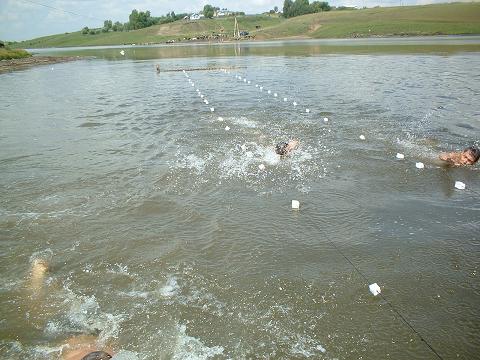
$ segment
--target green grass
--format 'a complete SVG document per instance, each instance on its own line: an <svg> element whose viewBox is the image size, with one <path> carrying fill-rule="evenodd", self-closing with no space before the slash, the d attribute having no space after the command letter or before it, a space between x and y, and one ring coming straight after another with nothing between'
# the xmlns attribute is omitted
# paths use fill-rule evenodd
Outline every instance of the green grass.
<svg viewBox="0 0 480 360"><path fill-rule="evenodd" d="M237 17L241 30L249 31L256 39L307 38L338 38L407 35L435 35L480 34L480 2L475 3L459 3L365 9L359 10L333 11L313 14L287 19L272 16L258 15ZM204 19L197 21L190 21L180 20L173 23L165 24L128 32L112 32L93 35L84 35L78 32L48 36L17 43L13 47L32 48L78 46L160 43L173 39L177 41L188 38L223 32L231 38L233 34L234 18L228 17L215 19Z"/></svg>
<svg viewBox="0 0 480 360"><path fill-rule="evenodd" d="M234 22L234 17L225 17L227 18L209 19L203 19L196 21L190 21L180 20L172 23L154 26L138 30L126 32L117 32L101 33L93 35L87 34L82 34L80 31L72 33L47 36L16 43L12 46L17 47L32 48L79 46L111 45L155 43L160 43L173 39L177 41L202 35L210 35L213 33L221 33L222 29L230 38L233 34ZM279 24L285 20L281 18L259 15L236 17L240 25L240 30L253 31L258 25L262 28Z"/></svg>
<svg viewBox="0 0 480 360"><path fill-rule="evenodd" d="M409 35L437 35L480 34L480 3L452 3L420 6L396 7L327 12L307 15L290 19L269 29L260 30L257 34L257 38L270 39L285 37L334 38Z"/></svg>
<svg viewBox="0 0 480 360"><path fill-rule="evenodd" d="M0 60L4 60L15 59L30 57L32 55L26 51L22 49L18 49L0 48Z"/></svg>

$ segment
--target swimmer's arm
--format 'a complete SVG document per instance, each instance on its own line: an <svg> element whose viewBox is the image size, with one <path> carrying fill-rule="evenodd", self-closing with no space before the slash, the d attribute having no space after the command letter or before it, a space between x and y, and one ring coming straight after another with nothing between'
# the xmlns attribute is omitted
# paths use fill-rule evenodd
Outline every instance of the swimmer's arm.
<svg viewBox="0 0 480 360"><path fill-rule="evenodd" d="M439 155L440 160L448 162L453 164L457 164L459 159L459 154L454 152L450 152L452 153L443 153Z"/></svg>

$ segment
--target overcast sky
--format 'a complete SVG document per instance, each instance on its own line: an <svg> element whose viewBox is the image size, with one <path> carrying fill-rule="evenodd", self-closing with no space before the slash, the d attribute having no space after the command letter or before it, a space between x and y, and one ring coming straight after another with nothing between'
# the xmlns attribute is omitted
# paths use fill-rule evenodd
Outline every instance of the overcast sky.
<svg viewBox="0 0 480 360"><path fill-rule="evenodd" d="M108 19L115 21L127 22L131 10L135 8L142 11L149 10L153 16L161 16L173 10L177 13L190 12L199 12L207 2L221 8L227 8L234 11L243 11L248 14L265 12L277 5L280 10L283 6L283 0L245 0L241 2L225 0L214 0L210 1L196 0L178 0L174 1L154 0L0 0L0 40L23 40L46 35L77 31L85 26L92 27L103 27L103 20ZM410 5L449 2L448 0L332 0L328 3L333 6L347 5L361 7Z"/></svg>

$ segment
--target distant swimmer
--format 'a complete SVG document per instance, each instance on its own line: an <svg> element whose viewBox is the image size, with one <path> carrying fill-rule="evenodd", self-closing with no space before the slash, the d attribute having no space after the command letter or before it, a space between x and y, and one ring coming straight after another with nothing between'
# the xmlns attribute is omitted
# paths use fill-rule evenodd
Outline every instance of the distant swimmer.
<svg viewBox="0 0 480 360"><path fill-rule="evenodd" d="M472 146L467 148L460 152L443 153L438 157L442 160L446 162L450 165L456 166L469 165L473 165L479 160L480 156L480 150L476 147Z"/></svg>
<svg viewBox="0 0 480 360"><path fill-rule="evenodd" d="M275 150L278 155L283 156L287 155L292 151L298 147L299 143L299 141L295 139L292 139L287 142L281 142L276 145L276 149Z"/></svg>
<svg viewBox="0 0 480 360"><path fill-rule="evenodd" d="M160 73L160 68L159 64L156 64L156 72L159 73Z"/></svg>
<svg viewBox="0 0 480 360"><path fill-rule="evenodd" d="M107 352L98 350L98 347L96 343L97 339L95 336L87 335L81 335L73 338L68 341L63 347L61 356L61 360L108 360L112 358L111 352L112 353L111 349L104 349L109 351Z"/></svg>

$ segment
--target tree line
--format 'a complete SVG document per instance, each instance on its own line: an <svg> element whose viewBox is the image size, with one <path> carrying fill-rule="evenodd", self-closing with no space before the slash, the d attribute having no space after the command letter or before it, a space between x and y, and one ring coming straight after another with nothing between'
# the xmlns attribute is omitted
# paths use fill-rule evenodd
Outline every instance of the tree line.
<svg viewBox="0 0 480 360"><path fill-rule="evenodd" d="M332 9L328 2L322 1L315 1L310 4L308 0L294 0L296 1L289 0L285 0L283 8L283 16L286 18L294 17L298 16L312 13L316 13L324 11L329 11Z"/></svg>
<svg viewBox="0 0 480 360"><path fill-rule="evenodd" d="M98 34L102 32L106 33L110 31L117 32L135 30L149 27L153 25L169 23L183 18L189 14L184 13L180 14L175 14L174 11L171 12L159 17L153 17L148 10L144 12L134 9L129 16L129 22L123 23L117 21L114 23L110 20L105 20L103 28L97 29L90 29L87 27L82 28L82 34Z"/></svg>

